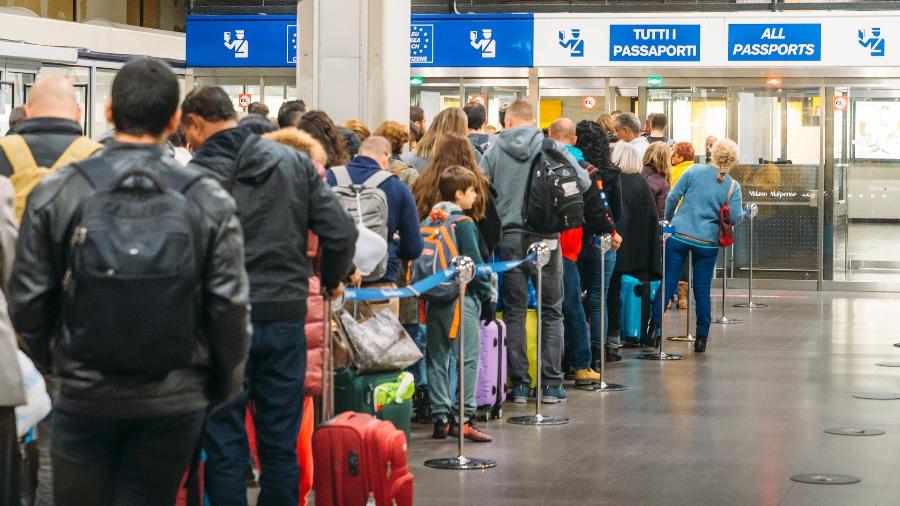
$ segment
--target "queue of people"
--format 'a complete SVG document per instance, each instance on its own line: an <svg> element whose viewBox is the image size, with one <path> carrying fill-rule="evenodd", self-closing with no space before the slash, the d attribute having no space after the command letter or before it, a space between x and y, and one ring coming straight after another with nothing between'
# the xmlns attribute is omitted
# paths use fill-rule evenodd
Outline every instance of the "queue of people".
<svg viewBox="0 0 900 506"><path fill-rule="evenodd" d="M264 104L252 104L242 119L221 87L199 86L180 99L177 78L164 62L144 58L126 64L115 77L106 115L115 129L101 146L82 135L75 89L65 78L47 76L33 85L21 121L0 143L0 198L11 239L0 233L0 365L1 474L6 478L0 504L16 504L25 496L34 504L173 504L185 477L200 472L195 464L202 449L205 493L211 505L247 504L247 471L254 459L248 444L247 413L252 413L259 469L259 504L301 504L298 446L305 397L322 393L322 375L331 373L322 362L323 297L339 303L346 286L391 290L410 284L417 258L435 253L425 228L436 223L452 230L454 250L478 263L526 258L530 244L545 241L551 254L540 278L542 302L542 398L550 404L567 401L566 377L581 386L601 382L601 346L609 363L623 359L622 347L658 345L661 299L675 296L686 260L693 261L698 353L707 348L710 320L710 285L716 260L723 203L730 203L730 223L742 220L741 187L729 174L737 162L737 146L726 138L709 146L709 164L696 163L691 143L669 141L665 115L652 115L645 130L634 113L605 115L594 121L555 120L544 137L531 104L521 99L505 106L499 133L488 128L485 107L474 103L441 111L427 125L423 109L411 107L410 122L387 121L373 128L355 119L336 125L325 111L308 110L300 99L283 103L273 123ZM529 291L539 280L534 263L526 262L494 279L476 276L461 303L427 298L374 301L356 317L391 314L425 356L410 368L436 440L459 436L482 444L493 439L475 423L481 328L497 320L500 299L508 338L509 401L522 404L535 396L527 351ZM35 482L19 480L21 461L14 409L25 402L9 363L17 348L23 350L46 381L53 411L28 432L40 459ZM555 230L536 230L527 212L536 165L561 170L584 209L578 221ZM623 277L647 284L662 278L660 219L671 220L677 232L665 243L666 285L651 305L648 293L638 335L622 332ZM458 420L453 386L458 362L465 372L464 417ZM375 262L368 258L377 242L385 244ZM458 331L466 334L462 354L455 345ZM611 249L601 250L598 238L609 234Z"/></svg>

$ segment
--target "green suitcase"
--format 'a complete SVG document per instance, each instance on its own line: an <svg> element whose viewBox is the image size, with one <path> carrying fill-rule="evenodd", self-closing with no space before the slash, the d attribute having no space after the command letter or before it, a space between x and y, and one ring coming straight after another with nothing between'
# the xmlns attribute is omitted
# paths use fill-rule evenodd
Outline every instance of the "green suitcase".
<svg viewBox="0 0 900 506"><path fill-rule="evenodd" d="M410 435L412 412L412 400L407 400L400 404L391 403L386 405L377 414L375 410L374 393L376 387L381 384L396 381L400 371L381 372L362 374L357 373L355 369L343 368L335 371L334 379L335 401L335 414L347 411L352 411L374 415L380 419L392 422L398 430L403 430L409 440Z"/></svg>

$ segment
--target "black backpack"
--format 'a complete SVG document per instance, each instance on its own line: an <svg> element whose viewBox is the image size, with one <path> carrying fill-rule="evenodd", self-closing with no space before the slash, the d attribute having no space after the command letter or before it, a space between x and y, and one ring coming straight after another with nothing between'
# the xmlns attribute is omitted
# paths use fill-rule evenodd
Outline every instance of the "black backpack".
<svg viewBox="0 0 900 506"><path fill-rule="evenodd" d="M610 233L616 229L615 223L606 197L602 177L598 168L585 161L579 163L588 173L591 180L591 187L583 194L584 208L584 225L587 232L592 235L600 235Z"/></svg>
<svg viewBox="0 0 900 506"><path fill-rule="evenodd" d="M158 173L132 168L118 173L105 160L96 157L74 165L95 191L78 205L70 226L66 271L63 280L63 341L68 355L90 368L109 373L158 375L189 366L193 361L202 318L201 301L205 244L201 244L202 210L183 194L203 176L199 171L184 168L164 170Z"/></svg>
<svg viewBox="0 0 900 506"><path fill-rule="evenodd" d="M522 211L523 222L526 229L538 234L555 234L583 225L584 203L581 191L578 186L579 180L576 170L556 147L555 140L543 139L541 147L541 151L535 158L532 164L525 194L525 200Z"/></svg>

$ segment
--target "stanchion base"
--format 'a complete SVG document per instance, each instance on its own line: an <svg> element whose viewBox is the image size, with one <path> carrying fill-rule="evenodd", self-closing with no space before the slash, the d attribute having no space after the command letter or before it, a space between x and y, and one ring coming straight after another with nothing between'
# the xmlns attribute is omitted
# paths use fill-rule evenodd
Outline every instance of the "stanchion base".
<svg viewBox="0 0 900 506"><path fill-rule="evenodd" d="M692 335L688 335L684 336L680 336L668 337L667 340L677 342L695 342L696 338Z"/></svg>
<svg viewBox="0 0 900 506"><path fill-rule="evenodd" d="M424 466L438 469L461 470L476 470L492 468L497 466L497 462L489 459L483 459L460 457L454 457L452 458L434 459L424 462Z"/></svg>
<svg viewBox="0 0 900 506"><path fill-rule="evenodd" d="M622 391L628 390L630 388L628 385L612 383L601 382L596 390L601 392Z"/></svg>
<svg viewBox="0 0 900 506"><path fill-rule="evenodd" d="M851 396L858 399L875 400L900 400L900 393L855 393Z"/></svg>
<svg viewBox="0 0 900 506"><path fill-rule="evenodd" d="M644 360L659 361L665 361L684 360L686 357L682 355L674 354L670 354L659 352L654 353L647 353L635 356L638 359Z"/></svg>
<svg viewBox="0 0 900 506"><path fill-rule="evenodd" d="M571 421L567 417L555 416L533 415L529 416L522 416L512 417L506 420L510 423L519 425L540 426L562 425L567 424Z"/></svg>
<svg viewBox="0 0 900 506"><path fill-rule="evenodd" d="M870 429L851 427L835 427L831 428L824 429L825 433L834 435L851 436L876 436L885 434L885 430L875 429Z"/></svg>
<svg viewBox="0 0 900 506"><path fill-rule="evenodd" d="M900 343L894 343L893 346L896 347L900 348Z"/></svg>
<svg viewBox="0 0 900 506"><path fill-rule="evenodd" d="M740 324L744 323L743 320L735 319L724 316L720 318L713 321L712 323L717 324L721 324L725 325L730 324Z"/></svg>
<svg viewBox="0 0 900 506"><path fill-rule="evenodd" d="M900 362L880 362L875 364L876 366L885 367L900 367Z"/></svg>
<svg viewBox="0 0 900 506"><path fill-rule="evenodd" d="M791 476L790 479L795 482L809 484L840 485L853 484L861 482L861 478L855 476L838 474L824 474L816 473L814 474L802 474Z"/></svg>
<svg viewBox="0 0 900 506"><path fill-rule="evenodd" d="M767 304L763 304L751 302L747 302L749 303L742 303L734 304L733 307L740 308L746 308L753 309L762 308L766 308L770 307Z"/></svg>

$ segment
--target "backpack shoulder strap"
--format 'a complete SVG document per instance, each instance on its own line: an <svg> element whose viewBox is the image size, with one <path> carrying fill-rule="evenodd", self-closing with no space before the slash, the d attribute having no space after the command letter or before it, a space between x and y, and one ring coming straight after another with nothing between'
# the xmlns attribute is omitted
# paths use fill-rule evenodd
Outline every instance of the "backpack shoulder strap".
<svg viewBox="0 0 900 506"><path fill-rule="evenodd" d="M84 136L79 136L68 146L50 168L53 172L64 166L86 158L101 149L101 145Z"/></svg>
<svg viewBox="0 0 900 506"><path fill-rule="evenodd" d="M731 181L731 182L726 198L726 203L730 202L732 195L736 185L736 182L732 176Z"/></svg>
<svg viewBox="0 0 900 506"><path fill-rule="evenodd" d="M38 165L27 143L22 135L16 134L0 139L0 145L10 164L14 173L38 167Z"/></svg>
<svg viewBox="0 0 900 506"><path fill-rule="evenodd" d="M93 157L70 164L88 183L95 191L99 188L104 188L113 182L116 178L116 174L111 165L102 157Z"/></svg>
<svg viewBox="0 0 900 506"><path fill-rule="evenodd" d="M348 187L353 185L352 180L348 171L347 167L342 165L343 166L334 166L329 169L335 177L336 185L342 187Z"/></svg>
<svg viewBox="0 0 900 506"><path fill-rule="evenodd" d="M389 179L396 176L390 172L382 170L379 170L363 182L362 185L365 188L373 189L377 189L378 187Z"/></svg>

